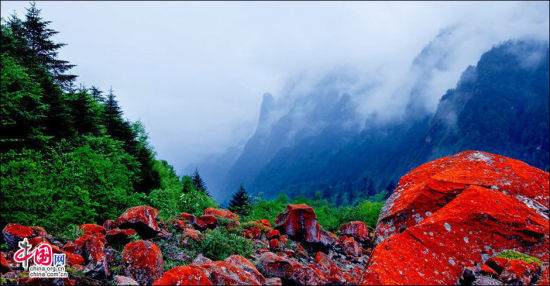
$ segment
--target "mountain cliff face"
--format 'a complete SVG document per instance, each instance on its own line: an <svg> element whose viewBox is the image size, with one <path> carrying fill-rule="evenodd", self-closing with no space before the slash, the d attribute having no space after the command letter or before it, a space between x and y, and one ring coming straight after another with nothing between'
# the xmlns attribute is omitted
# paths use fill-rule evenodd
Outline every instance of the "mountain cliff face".
<svg viewBox="0 0 550 286"><path fill-rule="evenodd" d="M468 67L463 73L455 88L448 90L441 98L434 114L425 98L431 89L430 80L434 73L445 72L449 46L444 44L451 31L444 31L420 53L411 66L411 76L400 90L409 94L398 119L381 121L380 114L373 113L367 119L361 131L352 123L359 117L354 108L352 95L342 93L343 82L328 78L313 91L295 101L289 111L282 106L290 102L276 101L269 95L265 96L259 125L256 134L250 139L236 163L229 172L226 189L231 190L242 182L251 193L271 198L283 191L291 196L302 194L310 196L318 192L336 204L348 204L392 187L401 176L415 167L428 161L469 149L493 152L521 160L543 169L548 169L549 89L548 43L529 41L511 41L495 47L483 54L476 66Z"/></svg>

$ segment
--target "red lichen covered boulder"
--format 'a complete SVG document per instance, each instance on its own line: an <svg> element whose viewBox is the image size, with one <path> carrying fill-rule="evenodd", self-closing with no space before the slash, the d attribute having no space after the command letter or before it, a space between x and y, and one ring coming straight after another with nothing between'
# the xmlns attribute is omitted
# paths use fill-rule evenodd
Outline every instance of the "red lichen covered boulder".
<svg viewBox="0 0 550 286"><path fill-rule="evenodd" d="M549 221L547 216L549 191L548 173L512 159L487 153L469 151L428 163L412 171L400 180L400 184L383 208L376 231L378 244L373 252L361 284L456 284L465 268L480 270L482 264L497 253L511 249L536 257L547 264L549 256Z"/></svg>
<svg viewBox="0 0 550 286"><path fill-rule="evenodd" d="M154 208L147 206L137 206L128 209L116 220L116 224L120 229L130 228L135 229L141 237L145 237L148 238L156 236L160 231L158 224L163 220L160 218L159 211Z"/></svg>
<svg viewBox="0 0 550 286"><path fill-rule="evenodd" d="M280 236L280 232L278 230L274 229L270 230L270 231L266 233L266 238L269 239L279 238Z"/></svg>
<svg viewBox="0 0 550 286"><path fill-rule="evenodd" d="M309 245L323 248L327 248L335 242L334 238L331 236L318 224L314 210L309 206L302 204L295 205L288 205L286 209L276 217L276 228L296 240L304 242Z"/></svg>
<svg viewBox="0 0 550 286"><path fill-rule="evenodd" d="M369 231L367 226L364 222L360 221L353 221L343 225L340 229L340 234L353 237L358 241L364 242L369 240Z"/></svg>
<svg viewBox="0 0 550 286"><path fill-rule="evenodd" d="M14 223L8 223L4 228L2 232L4 240L11 248L18 247L18 242L23 240L25 238L30 238L36 236L35 231L30 227L29 227Z"/></svg>
<svg viewBox="0 0 550 286"><path fill-rule="evenodd" d="M187 266L180 266L167 271L162 275L162 277L155 281L153 285L163 286L164 285L213 285L212 283L201 269L195 267Z"/></svg>
<svg viewBox="0 0 550 286"><path fill-rule="evenodd" d="M124 276L116 275L113 280L117 286L120 285L128 286L132 285L139 286L139 283L133 279L129 277Z"/></svg>
<svg viewBox="0 0 550 286"><path fill-rule="evenodd" d="M217 217L212 215L201 215L197 221L202 221L204 224L206 228L213 229L217 227L218 221Z"/></svg>
<svg viewBox="0 0 550 286"><path fill-rule="evenodd" d="M498 279L508 284L514 284L520 281L524 285L530 285L538 276L540 271L540 267L537 263L533 262L529 263L518 259L514 259L507 262L503 270Z"/></svg>
<svg viewBox="0 0 550 286"><path fill-rule="evenodd" d="M269 241L269 248L272 250L276 250L274 251L280 250L281 246L280 241L278 239L274 238Z"/></svg>
<svg viewBox="0 0 550 286"><path fill-rule="evenodd" d="M161 251L155 244L149 241L144 241L142 240L129 243L125 246L122 255L122 265L126 276L133 277L138 283L149 285L162 276L164 267L164 263Z"/></svg>
<svg viewBox="0 0 550 286"><path fill-rule="evenodd" d="M183 231L186 227L187 229L187 224L182 220L175 220L173 221L172 222L172 228L177 231Z"/></svg>
<svg viewBox="0 0 550 286"><path fill-rule="evenodd" d="M342 246L344 251L347 255L358 256L359 256L360 250L358 242L352 237L346 237L342 242Z"/></svg>
<svg viewBox="0 0 550 286"><path fill-rule="evenodd" d="M228 210L222 209L210 208L206 208L204 211L204 215L211 215L216 217L220 217L226 219L230 219L234 220L238 219L238 215Z"/></svg>
<svg viewBox="0 0 550 286"><path fill-rule="evenodd" d="M0 272L3 273L11 271L12 268L11 267L5 257L4 253L2 252L0 252Z"/></svg>
<svg viewBox="0 0 550 286"><path fill-rule="evenodd" d="M83 234L104 234L106 233L106 229L102 226L95 224L90 223L88 224L84 224L79 226L79 230L81 230Z"/></svg>
<svg viewBox="0 0 550 286"><path fill-rule="evenodd" d="M263 281L259 281L254 273L247 272L233 263L226 261L215 261L210 263L198 264L190 264L189 266L202 270L214 285L261 285Z"/></svg>
<svg viewBox="0 0 550 286"><path fill-rule="evenodd" d="M123 229L115 228L108 231L107 230L106 238L109 243L125 243L129 241L131 236L137 234L137 232L133 229Z"/></svg>
<svg viewBox="0 0 550 286"><path fill-rule="evenodd" d="M234 265L255 278L256 280L260 282L260 284L264 284L265 282L265 278L256 268L251 262L242 256L240 255L232 255L225 259L225 261Z"/></svg>
<svg viewBox="0 0 550 286"><path fill-rule="evenodd" d="M423 220L436 212L459 195L469 186L480 186L496 190L520 201L526 206L534 210L544 216L549 210L549 177L548 173L517 160L493 154L476 151L465 151L450 157L446 157L424 164L410 172L401 179L399 185L383 207L376 230L377 244L384 239L401 232L405 229L419 223Z"/></svg>
<svg viewBox="0 0 550 286"><path fill-rule="evenodd" d="M303 285L318 285L327 283L327 279L322 273L322 272L311 267L303 265L292 259L287 259L270 252L265 252L260 257L257 264L259 271L266 277L278 277L285 283Z"/></svg>
<svg viewBox="0 0 550 286"><path fill-rule="evenodd" d="M72 265L83 265L84 263L84 258L80 255L74 253L66 249L62 250L58 247L54 245L53 245L46 239L42 237L35 237L30 239L29 240L29 244L33 245L34 246L38 245L42 243L45 243L51 246L54 254L55 253L59 254L63 253L67 256L66 257L67 264Z"/></svg>
<svg viewBox="0 0 550 286"><path fill-rule="evenodd" d="M92 232L92 234L85 234L83 235L73 242L70 242L65 245L64 249L78 255L82 256L86 264L86 268L84 271L87 275L93 278L105 278L110 276L106 254L104 253L106 240L103 234Z"/></svg>

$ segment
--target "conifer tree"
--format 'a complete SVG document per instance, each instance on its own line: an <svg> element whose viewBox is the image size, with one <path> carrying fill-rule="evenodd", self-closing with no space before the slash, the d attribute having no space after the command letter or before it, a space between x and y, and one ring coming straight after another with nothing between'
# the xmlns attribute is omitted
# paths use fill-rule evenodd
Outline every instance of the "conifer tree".
<svg viewBox="0 0 550 286"><path fill-rule="evenodd" d="M89 90L93 100L94 100L99 103L103 103L105 101L105 97L103 96L103 92L99 89L96 87L92 85Z"/></svg>
<svg viewBox="0 0 550 286"><path fill-rule="evenodd" d="M207 192L207 190L206 186L197 169L196 168L195 172L192 177L192 181L194 185L195 185L197 189L205 193L209 196L211 195Z"/></svg>
<svg viewBox="0 0 550 286"><path fill-rule="evenodd" d="M48 27L51 21L44 21L40 15L41 10L37 8L34 2L31 2L31 7L27 8L27 12L25 16L25 21L22 22L23 27L23 31L28 47L40 64L48 68L53 75L56 83L65 89L69 88L76 77L76 75L66 74L67 71L74 67L74 66L67 61L58 59L58 50L67 44L61 43L56 43L50 38L58 33L58 32Z"/></svg>
<svg viewBox="0 0 550 286"><path fill-rule="evenodd" d="M246 192L246 191L242 185L241 185L239 189L233 196L229 204L228 210L229 210L240 215L245 216L249 215L252 208L252 202L249 195Z"/></svg>

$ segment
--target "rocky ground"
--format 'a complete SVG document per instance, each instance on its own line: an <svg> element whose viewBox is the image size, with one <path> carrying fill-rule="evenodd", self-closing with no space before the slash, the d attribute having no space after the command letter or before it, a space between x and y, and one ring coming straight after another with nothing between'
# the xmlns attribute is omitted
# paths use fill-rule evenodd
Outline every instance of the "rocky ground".
<svg viewBox="0 0 550 286"><path fill-rule="evenodd" d="M352 221L342 227L338 234L327 232L318 224L313 209L306 205L290 205L277 217L274 226L266 220L240 222L237 215L226 210L208 208L200 218L183 212L177 219L164 221L156 209L146 206L129 208L116 221L108 220L101 225L85 224L80 226L81 235L72 241L56 240L40 227L9 224L2 231L4 241L10 247L1 251L1 282L25 285L44 282L60 285L95 284L198 285L268 285L373 284L518 285L549 285L549 177L547 173L516 160L488 153L469 151L422 165L402 178L398 187L384 206L375 232L370 232L365 224L359 221ZM70 277L65 279L30 279L21 266L12 260L19 241L25 238L34 246L43 243L50 244L55 253L66 253ZM240 255L231 255L223 260L213 261L201 253L193 253L193 247L204 239L209 230L222 230L248 240L253 246L247 258ZM175 261L184 266L172 265Z"/></svg>

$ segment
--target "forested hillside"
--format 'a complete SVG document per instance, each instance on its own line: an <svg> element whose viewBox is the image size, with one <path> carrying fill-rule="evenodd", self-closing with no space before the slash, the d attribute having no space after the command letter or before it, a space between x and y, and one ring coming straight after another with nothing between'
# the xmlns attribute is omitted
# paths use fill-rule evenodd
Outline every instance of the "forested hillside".
<svg viewBox="0 0 550 286"><path fill-rule="evenodd" d="M239 181L255 194L272 197L283 191L290 196L302 195L322 197L337 205L353 204L368 198L382 198L390 193L402 175L425 162L466 150L478 150L500 154L524 161L544 170L548 170L549 90L548 43L529 40L510 41L498 45L483 54L476 65L466 69L454 89L450 89L442 96L435 114L423 108L424 94L428 92L429 75L444 67L447 55L440 47L447 36L444 32L418 55L411 69L410 101L398 119L379 124L375 115L367 119L361 133L352 128L353 108L349 103L349 95L339 96L348 84L338 78L328 78L309 94L299 97L290 111L278 120L269 122L269 113L277 110L269 97L265 97L257 131L244 148L243 153L230 170L227 179L230 188ZM296 131L289 127L297 116L302 122L303 130ZM300 103L313 109L299 108Z"/></svg>
<svg viewBox="0 0 550 286"><path fill-rule="evenodd" d="M2 19L1 59L2 63L1 85L0 134L2 209L0 223L1 227L9 222L35 223L54 229L58 226L78 223L82 221L102 221L115 216L128 207L146 203L159 206L170 202L175 210L184 185L167 162L156 160L154 151L147 141L147 134L141 122L126 121L113 89L104 92L93 86L88 87L77 83L77 76L71 73L72 64L58 57L58 52L66 44L53 42L52 38L57 32L49 28L50 22L42 19L38 8L33 3L22 20L13 15L8 19ZM206 205L213 205L213 200L197 192L195 186L190 186L191 191Z"/></svg>

